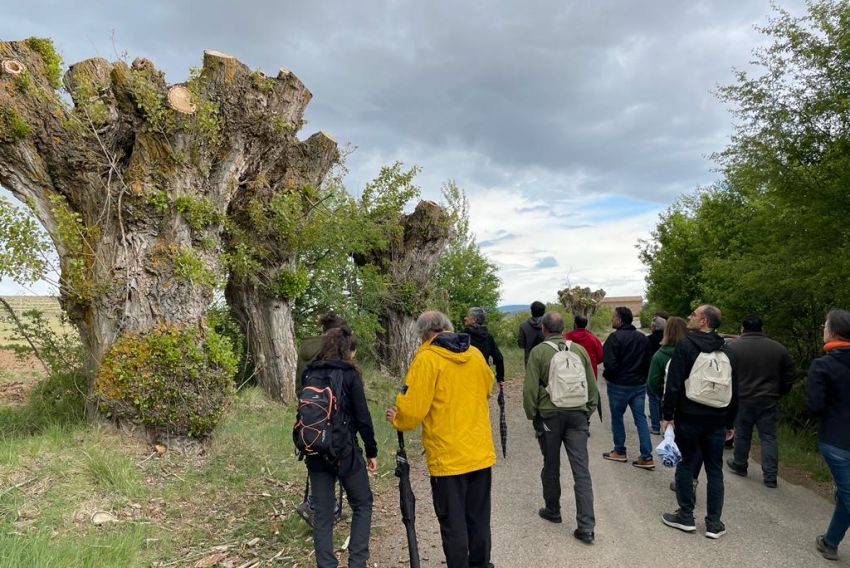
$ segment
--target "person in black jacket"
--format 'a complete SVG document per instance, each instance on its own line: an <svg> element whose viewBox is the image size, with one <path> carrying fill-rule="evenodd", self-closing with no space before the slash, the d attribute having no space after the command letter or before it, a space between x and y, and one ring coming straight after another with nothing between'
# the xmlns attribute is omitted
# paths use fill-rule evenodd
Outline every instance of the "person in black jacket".
<svg viewBox="0 0 850 568"><path fill-rule="evenodd" d="M813 361L810 368L806 385L807 406L819 419L818 437L820 450L833 476L835 484L835 509L827 532L816 539L816 547L826 559L837 560L837 549L850 525L850 427L850 328L850 311L835 309L828 312L823 333L825 355Z"/></svg>
<svg viewBox="0 0 850 568"><path fill-rule="evenodd" d="M313 525L314 546L318 568L335 568L339 565L334 552L332 536L335 504L334 487L337 478L345 490L352 513L348 564L349 568L365 568L369 555L369 542L373 497L369 484L367 470L373 472L377 469L377 446L371 417L368 408L362 379L358 368L352 363L356 348L356 339L347 327L328 330L323 337L322 349L314 361L309 364L304 374L304 382L309 386L311 377L328 376L334 373L342 373L342 392L336 394L340 402L340 413L347 418L350 437L349 447L340 451L340 457L336 463L328 463L325 457L308 455L305 459L309 474L315 511ZM358 433L365 446L366 461L355 437Z"/></svg>
<svg viewBox="0 0 850 568"><path fill-rule="evenodd" d="M723 468L722 470L724 440L734 436L734 423L737 411L737 381L734 358L729 355L723 339L714 331L721 325L721 312L716 306L702 305L695 309L688 318L689 335L677 343L670 361L665 390L662 402L662 432L670 424L674 425L676 444L682 453L682 460L676 470L676 493L679 509L673 513L663 513L662 518L663 524L688 532L694 532L696 528L693 514L694 498L693 474L701 456L707 478L707 493L706 538L718 539L727 532L721 518L724 499ZM685 384L700 353L713 353L718 351L726 352L731 364L731 398L728 406L715 408L692 400L685 394Z"/></svg>
<svg viewBox="0 0 850 568"><path fill-rule="evenodd" d="M750 315L742 321L742 335L728 344L729 351L734 354L738 381L738 395L739 407L735 425L734 456L726 461L731 472L746 477L753 429L757 426L761 450L761 466L763 474L763 483L770 488L777 488L778 460L778 450L777 432L779 417L779 398L789 392L796 377L796 372L787 350L781 343L769 338L762 333L762 321L757 315Z"/></svg>
<svg viewBox="0 0 850 568"><path fill-rule="evenodd" d="M542 330L541 319L545 312L545 304L535 300L530 306L531 317L521 324L518 332L517 341L517 345L524 350L524 363L527 367L530 352L536 345L543 342L544 338Z"/></svg>
<svg viewBox="0 0 850 568"><path fill-rule="evenodd" d="M500 383L504 381L504 358L495 341L485 325L485 313L483 309L479 307L470 307L464 319L465 328L461 331L470 335L471 345L480 351L488 365L492 363L496 368L496 380Z"/></svg>
<svg viewBox="0 0 850 568"><path fill-rule="evenodd" d="M626 408L630 408L636 427L640 444L640 454L639 459L632 461L633 466L645 469L653 469L654 465L649 428L647 422L645 408L648 362L646 358L647 336L632 325L633 317L631 310L627 307L615 307L612 323L615 330L607 339L603 345L603 375L606 380L614 447L612 451L603 453L603 459L621 462L627 462L625 442L626 437L623 419Z"/></svg>

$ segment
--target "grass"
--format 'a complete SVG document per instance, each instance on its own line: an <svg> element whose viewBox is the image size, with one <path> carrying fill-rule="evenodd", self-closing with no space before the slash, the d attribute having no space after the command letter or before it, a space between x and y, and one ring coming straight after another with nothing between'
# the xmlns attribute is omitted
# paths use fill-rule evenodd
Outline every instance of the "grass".
<svg viewBox="0 0 850 568"><path fill-rule="evenodd" d="M276 556L273 566L309 566L312 543L308 526L293 512L301 500L307 470L294 454L291 437L295 409L271 402L256 388L241 392L212 438L205 444L172 447L160 456L145 439L120 434L112 426L85 422L69 399L74 391L64 383L35 388L29 403L23 406L0 406L0 567L61 567L190 565L220 552L237 567L251 559L268 560ZM379 475L372 480L376 490L393 486L395 432L382 418L399 387L398 381L380 373L370 363L361 364L380 449ZM95 512L108 512L116 521L96 526L91 520ZM348 531L336 530L340 540Z"/></svg>

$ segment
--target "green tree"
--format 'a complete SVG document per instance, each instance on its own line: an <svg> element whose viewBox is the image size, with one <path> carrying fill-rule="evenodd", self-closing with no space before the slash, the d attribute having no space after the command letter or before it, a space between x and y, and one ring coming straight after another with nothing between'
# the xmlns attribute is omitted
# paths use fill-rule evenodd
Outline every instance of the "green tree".
<svg viewBox="0 0 850 568"><path fill-rule="evenodd" d="M469 229L469 202L463 191L453 182L449 181L443 186L443 196L454 227L454 235L438 262L436 267L434 281L435 292L442 307L456 326L461 328L463 319L469 307L477 306L482 308L493 318L499 317L498 306L500 295L500 280L497 274L497 267L482 253Z"/></svg>

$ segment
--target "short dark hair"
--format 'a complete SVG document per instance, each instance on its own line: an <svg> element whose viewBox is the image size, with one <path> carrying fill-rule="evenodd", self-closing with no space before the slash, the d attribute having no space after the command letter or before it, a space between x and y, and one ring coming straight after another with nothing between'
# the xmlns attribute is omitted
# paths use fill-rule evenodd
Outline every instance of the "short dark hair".
<svg viewBox="0 0 850 568"><path fill-rule="evenodd" d="M831 309L826 316L826 322L832 334L845 340L850 341L850 311L839 309Z"/></svg>
<svg viewBox="0 0 850 568"><path fill-rule="evenodd" d="M574 324L576 328L582 329L587 327L588 321L586 317L580 315L576 315L574 318Z"/></svg>
<svg viewBox="0 0 850 568"><path fill-rule="evenodd" d="M319 318L319 322L324 333L332 329L346 327L347 323L344 318L332 312L325 313Z"/></svg>
<svg viewBox="0 0 850 568"><path fill-rule="evenodd" d="M530 309L532 317L541 317L544 315L546 308L545 304L539 301L535 301L530 305Z"/></svg>
<svg viewBox="0 0 850 568"><path fill-rule="evenodd" d="M549 333L562 333L564 330L563 316L557 312L546 312L542 317L541 324Z"/></svg>
<svg viewBox="0 0 850 568"><path fill-rule="evenodd" d="M760 317L754 314L751 314L744 318L742 322L742 328L744 332L761 332L763 328L763 323Z"/></svg>
<svg viewBox="0 0 850 568"><path fill-rule="evenodd" d="M654 317L660 317L664 319L669 319L670 315L667 311L663 310L659 310L654 313Z"/></svg>
<svg viewBox="0 0 850 568"><path fill-rule="evenodd" d="M633 316L632 312L628 307L624 306L619 306L614 308L614 312L618 315L620 320L623 324L628 325L633 322Z"/></svg>
<svg viewBox="0 0 850 568"><path fill-rule="evenodd" d="M720 309L713 305L708 304L701 306L703 315L704 316L709 327L713 330L718 329L722 323Z"/></svg>

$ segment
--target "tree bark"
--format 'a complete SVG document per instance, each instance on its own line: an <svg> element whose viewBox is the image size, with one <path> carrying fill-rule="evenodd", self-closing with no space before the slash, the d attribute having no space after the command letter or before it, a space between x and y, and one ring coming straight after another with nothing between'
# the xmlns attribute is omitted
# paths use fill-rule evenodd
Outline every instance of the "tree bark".
<svg viewBox="0 0 850 568"><path fill-rule="evenodd" d="M221 258L226 217L240 213L231 206L248 184L270 170L272 183L284 185L299 173L321 171L325 162L309 163L317 146L327 153L326 135L300 143L296 137L310 93L293 74L283 69L274 79L253 71L230 55L205 51L200 74L185 84L169 87L151 62L140 58L130 65L94 57L71 66L63 78L74 105L65 104L52 86L48 61L31 41L0 42L0 60L14 62L0 68L0 184L29 204L53 240L60 259L60 303L79 331L89 357L90 379L111 346L123 333L146 330L159 323L194 324L200 321L226 271ZM261 301L244 312L255 310L263 328L282 326L274 341L292 342L288 307L274 308ZM281 348L264 359L290 361L289 348Z"/></svg>

